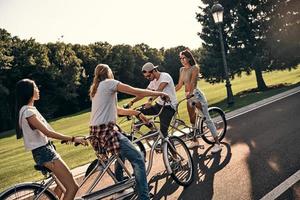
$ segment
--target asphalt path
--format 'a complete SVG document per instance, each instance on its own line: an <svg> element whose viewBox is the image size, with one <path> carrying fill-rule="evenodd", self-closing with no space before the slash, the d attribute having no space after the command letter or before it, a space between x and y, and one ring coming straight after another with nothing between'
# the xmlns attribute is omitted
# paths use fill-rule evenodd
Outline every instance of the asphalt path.
<svg viewBox="0 0 300 200"><path fill-rule="evenodd" d="M300 93L298 93L239 116L228 121L228 131L226 138L223 142L223 149L221 153L213 155L210 152L210 147L206 145L204 150L199 149L191 151L193 155L197 172L195 178L195 182L190 186L186 188L180 187L165 174L157 176L150 181L150 187L151 187L156 199L231 199L260 199L300 169ZM277 199L296 199L295 193L299 192L299 181Z"/></svg>
<svg viewBox="0 0 300 200"><path fill-rule="evenodd" d="M151 192L154 196L154 199L188 199L186 200L217 199L241 200L244 199L260 199L297 172L300 168L300 92L259 108L230 119L228 121L228 131L226 136L222 143L223 149L221 153L215 154L211 154L210 149L211 147L200 140L200 143L205 145L204 149L195 149L191 151L194 161L196 171L193 184L185 188L176 184L166 173L163 163L161 154L154 155L155 162L148 179ZM298 182L281 194L277 199L296 199L300 189L299 182Z"/></svg>

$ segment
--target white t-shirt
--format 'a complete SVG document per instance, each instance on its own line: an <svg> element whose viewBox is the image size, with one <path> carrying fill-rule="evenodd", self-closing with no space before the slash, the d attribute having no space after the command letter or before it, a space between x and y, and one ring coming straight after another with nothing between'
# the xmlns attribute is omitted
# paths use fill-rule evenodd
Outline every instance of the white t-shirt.
<svg viewBox="0 0 300 200"><path fill-rule="evenodd" d="M21 130L22 128L24 144L26 150L32 150L45 145L48 143L48 137L42 133L42 132L37 129L32 129L29 124L27 119L31 116L36 115L36 116L48 129L53 130L52 128L34 106L29 106L25 105L20 109L19 114L19 123Z"/></svg>
<svg viewBox="0 0 300 200"><path fill-rule="evenodd" d="M91 126L95 126L103 124L108 124L109 122L113 122L115 123L117 119L117 86L119 83L119 81L112 79L107 79L105 80L100 82L95 95L92 99L92 104L91 113L90 124Z"/></svg>
<svg viewBox="0 0 300 200"><path fill-rule="evenodd" d="M147 88L156 91L161 83L167 83L166 87L164 88L162 92L164 92L168 94L171 102L166 103L166 105L171 105L172 107L172 108L176 109L177 103L176 93L174 83L172 77L168 74L169 73L161 72L158 80L154 79L155 80L151 81ZM163 100L159 96L157 103L161 105L163 105Z"/></svg>

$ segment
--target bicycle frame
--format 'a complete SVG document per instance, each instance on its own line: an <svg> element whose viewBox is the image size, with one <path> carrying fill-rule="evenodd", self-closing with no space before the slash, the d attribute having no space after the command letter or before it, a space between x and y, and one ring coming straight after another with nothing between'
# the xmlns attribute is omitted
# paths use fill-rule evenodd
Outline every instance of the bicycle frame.
<svg viewBox="0 0 300 200"><path fill-rule="evenodd" d="M79 185L79 189L84 185L97 170L100 166L101 169L94 180L90 183L88 188L84 195L75 199L100 199L111 195L128 188L133 187L135 183L134 179L122 160L118 155L114 155L108 156L108 154L102 154L95 152L98 158L98 162L94 169L83 179ZM54 197L55 195L50 189L53 185L55 181L65 193L65 190L61 183L54 174L53 172L46 172L48 173L43 173L45 177L39 184L34 182L30 183L24 183L18 184L8 189L7 191L22 185L31 185L39 188L34 199L35 200L39 199L43 194L46 191L50 192ZM110 168L115 162L118 162L124 170L129 179L124 181L118 182L114 174ZM115 183L109 186L99 190L94 190L106 173L108 173ZM42 172L44 170L40 167L35 169ZM88 136L87 139L91 138L96 136ZM26 194L26 196L29 195L31 196L33 194Z"/></svg>
<svg viewBox="0 0 300 200"><path fill-rule="evenodd" d="M185 98L180 101L179 102L177 106L176 112L170 124L169 133L180 137L185 141L193 140L200 137L207 143L210 144L214 144L215 140L211 132L210 128L206 122L206 118L204 114L203 113L202 109L197 106L196 102L192 102L192 105L196 107L196 114L195 125L194 127L187 125L181 118L180 120L178 109L179 105L184 101L189 99L190 97L189 98ZM208 110L210 116L212 121L209 120L208 123L210 123L213 121L214 124L217 129L218 133L218 138L220 142L224 137L226 133L227 123L225 114L221 108L215 107L209 107ZM204 146L200 147L204 148Z"/></svg>
<svg viewBox="0 0 300 200"><path fill-rule="evenodd" d="M135 118L132 118L131 128L131 132L130 135L133 136L132 139L138 134L141 135L140 137L131 141L133 144L139 142L145 141L145 142L150 148L150 153L148 163L149 161L149 163L146 170L147 177L148 176L152 168L154 155L154 151L157 151L156 148L160 140L161 142L161 152L165 143L171 144L168 137L165 137L157 126L156 124L160 122L155 120L161 113L164 108L164 104L157 115L155 115L151 117L150 121L152 121L152 127L155 131L150 134L145 135L141 132L139 128L135 127L140 127L147 124L141 122L140 124L136 124L135 122ZM156 137L157 135L157 137L153 142L151 145L148 139ZM172 170L167 168L167 171L169 172ZM176 150L174 147L173 151L176 152ZM133 109L136 109L140 107L137 107ZM128 118L127 116L127 120L131 120ZM169 145L172 147L173 149L173 145ZM180 155L176 153L178 155L181 157Z"/></svg>
<svg viewBox="0 0 300 200"><path fill-rule="evenodd" d="M178 102L174 116L170 124L170 128L169 132L173 133L176 131L181 133L185 136L187 136L187 140L188 140L192 139L195 135L195 131L198 131L198 134L196 135L200 136L204 134L204 133L200 132L202 131L200 127L202 122L202 121L206 120L205 119L201 110L202 109L197 108L196 105L192 105L196 107L196 112L195 127L189 126L182 120L180 119L178 109L180 104L184 101L188 100L190 98L184 98ZM188 133L177 127L180 125L184 126L184 128L188 128L189 130L189 132ZM193 133L191 136L190 133L193 132ZM181 124L176 124L179 123ZM191 130L193 131L190 131Z"/></svg>

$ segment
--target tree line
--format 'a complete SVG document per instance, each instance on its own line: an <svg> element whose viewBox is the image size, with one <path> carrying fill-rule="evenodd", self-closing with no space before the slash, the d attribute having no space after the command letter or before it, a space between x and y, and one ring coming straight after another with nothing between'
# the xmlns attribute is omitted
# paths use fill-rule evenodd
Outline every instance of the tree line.
<svg viewBox="0 0 300 200"><path fill-rule="evenodd" d="M99 63L106 63L113 69L116 79L136 87L146 88L147 82L141 74L141 66L148 61L160 66L159 70L169 72L177 84L180 65L178 54L187 47L181 46L167 49L163 48L159 49L152 48L146 44L140 44L132 46L124 44L114 46L106 42L96 42L88 45L68 44L58 41L54 43L41 44L32 39L21 39L0 28L0 131L11 129L14 123L15 99L15 83L22 78L30 78L35 80L41 91L41 99L36 103L40 111L48 118L53 118L77 112L90 107L90 101L88 95L88 90L92 81L94 68ZM299 14L300 0L257 0L231 1L219 0L224 8L223 34L230 77L241 76L242 72L249 74L253 71L255 72L258 91L267 89L263 76L263 72L296 68L300 61L300 41L298 37L300 30L300 19ZM212 19L211 8L214 2L210 0L202 0L203 6L199 6L199 13L196 13L196 18L202 26L202 30L198 35L203 41L202 47L191 51L200 65L200 70L205 80L212 83L224 81L224 73L217 27ZM126 96L118 96L122 99Z"/></svg>
<svg viewBox="0 0 300 200"><path fill-rule="evenodd" d="M23 39L13 36L4 29L0 29L0 127L0 131L7 130L13 128L14 123L15 99L15 85L17 81L23 78L30 78L35 80L40 90L41 97L36 105L43 114L48 118L54 118L65 115L70 114L86 109L90 107L90 102L88 92L93 76L95 66L100 63L107 63L112 69L116 79L136 87L146 88L147 83L141 72L142 65L149 61L160 66L159 70L169 72L174 78L176 83L179 75L180 62L178 56L179 52L187 47L181 46L168 49L161 49L151 48L145 44L140 44L133 46L123 44L113 46L106 42L97 42L89 45L71 44L66 44L63 42L41 44L32 39ZM120 95L119 98L123 98L127 96Z"/></svg>

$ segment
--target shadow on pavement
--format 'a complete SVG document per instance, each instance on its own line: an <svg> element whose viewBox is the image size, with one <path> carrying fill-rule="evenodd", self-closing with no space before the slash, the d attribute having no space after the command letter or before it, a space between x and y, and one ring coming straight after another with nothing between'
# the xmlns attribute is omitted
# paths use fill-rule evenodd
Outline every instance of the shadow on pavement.
<svg viewBox="0 0 300 200"><path fill-rule="evenodd" d="M176 183L165 171L160 174L153 176L149 182L150 190L154 196L153 198L154 200L163 199L174 199L174 195L173 197L169 196L176 192L176 199L198 199L196 200L205 199L212 199L213 195L213 189L214 177L215 173L223 169L229 162L232 156L231 151L230 145L227 143L222 143L223 147L222 151L213 155L210 151L211 147L207 148L202 154L198 153L199 149L196 149L191 151L194 163L195 170L195 174L194 181L190 186L184 188ZM163 181L164 185L158 185Z"/></svg>

